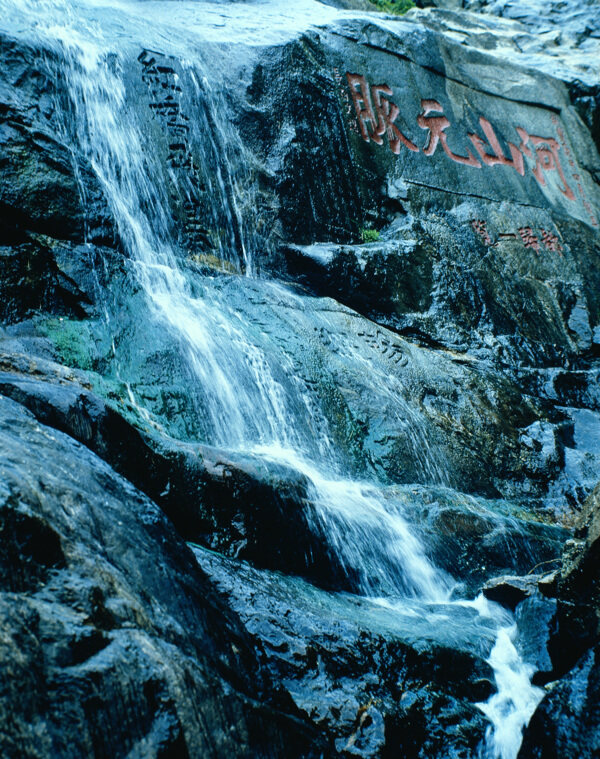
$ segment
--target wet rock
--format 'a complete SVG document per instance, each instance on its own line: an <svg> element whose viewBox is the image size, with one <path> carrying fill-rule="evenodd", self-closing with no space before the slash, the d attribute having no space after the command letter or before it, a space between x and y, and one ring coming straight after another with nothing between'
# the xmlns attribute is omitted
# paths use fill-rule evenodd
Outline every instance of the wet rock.
<svg viewBox="0 0 600 759"><path fill-rule="evenodd" d="M0 186L0 233L3 238L13 230L29 230L62 240L74 240L112 238L112 225L99 184L88 163L74 153L72 146L66 142L65 127L58 104L66 95L60 74L60 63L54 52L46 51L0 35L0 166L3 174Z"/></svg>
<svg viewBox="0 0 600 759"><path fill-rule="evenodd" d="M65 432L88 447L158 503L183 537L236 557L246 558L259 566L277 569L306 577L325 587L356 589L357 581L352 568L342 566L323 536L314 532L309 521L307 481L294 469L266 461L260 457L236 454L207 446L179 443L150 429L144 430L128 421L125 408L116 410L91 391L84 375L40 359L33 361L22 356L3 356L0 374L0 392L27 407L43 423Z"/></svg>
<svg viewBox="0 0 600 759"><path fill-rule="evenodd" d="M407 513L418 526L419 533L427 547L428 554L437 566L441 567L463 584L466 593L476 595L482 588L486 595L487 582L503 573L525 574L535 568L538 563L558 563L562 544L569 533L559 527L528 520L526 512L515 513L506 502L472 497L449 490L434 488L418 488L411 485L404 493L407 504ZM491 600L503 603L498 597ZM521 578L515 577L517 583Z"/></svg>
<svg viewBox="0 0 600 759"><path fill-rule="evenodd" d="M482 589L483 594L489 599L513 610L523 601L536 593L538 589L538 583L541 578L541 575L530 575L523 577L514 576L516 577L507 576L495 578L487 582Z"/></svg>
<svg viewBox="0 0 600 759"><path fill-rule="evenodd" d="M472 103L477 87L475 70L485 62L462 45L460 56L473 55L472 63L459 65L449 36L438 37L440 25L424 15L397 22L397 33L349 21L333 34L307 38L265 58L249 91L252 105L281 114L284 120L279 135L262 131L261 146L267 165L278 167L280 216L284 238L296 245L283 248L289 273L318 293L335 297L388 327L457 349L467 345L494 360L550 365L588 352L598 315L595 278L579 250L593 251L598 244L598 235L586 226L570 224L567 216L590 204L582 197L565 207L560 200L540 199L534 212L530 203L540 190L525 179L521 189L513 181L514 169L458 169L447 156L425 158L421 131L414 129L422 98L435 96L451 122L472 118L463 103ZM531 71L526 82L515 70L514 110L495 115L493 99L482 100L476 109L507 134L533 117L538 131L545 117L544 130L572 138L579 147L561 146L562 160L597 168L596 152L585 129L581 130L564 88ZM351 87L368 86L371 81L383 82L403 100L403 134L413 142L410 149L402 145L398 158L383 140L369 138L367 127L356 116ZM428 78L422 67L430 66L440 74L458 77L464 89L443 91L443 78ZM488 59L486 87L506 98L505 81L493 80L494 58ZM521 109L516 100L536 103L541 87L549 94L537 110ZM381 242L362 247L356 244L362 234L381 236ZM318 151L322 157L310 181L303 174ZM547 110L563 102L564 127ZM360 54L364 43L378 48L367 64ZM250 120L241 127L249 140L258 142L251 130L255 122ZM293 60L295 83L281 79ZM407 57L406 70L401 76L397 53ZM349 87L345 74L365 76ZM333 109L336 100L343 115L343 127ZM595 195L593 182L581 189L591 197ZM453 197L444 191L451 186L463 188ZM421 50L437 50L426 63ZM597 226L594 211L583 220ZM284 142L284 134L295 134L295 140ZM473 129L482 128L473 114ZM455 121L447 108L455 108ZM296 79L307 85L299 90ZM416 41L430 40L420 48ZM496 61L498 71L507 69Z"/></svg>
<svg viewBox="0 0 600 759"><path fill-rule="evenodd" d="M418 126L419 155L407 149L399 155L360 136L343 66L388 83L404 82L396 63L400 47L412 76L405 124L415 128L422 91L441 98L455 128L481 129L476 115L486 113L506 141L516 140L515 123L561 129L572 160L595 166L587 132L575 118L563 86L532 72L509 97L510 113L497 109L508 97L499 78L491 76L498 61L470 51L462 69L455 60L466 49L450 34L451 17L436 27L427 14L413 14L382 29L373 21L344 21L328 31L242 55L239 81L223 83L245 142L257 156L256 227L266 230L255 265L296 280L320 295L331 295L393 332L432 350L415 356L393 334L373 332L367 323L348 330L348 312L335 308L337 353L385 357L383 374L395 373L403 403L382 399L380 391L357 379L357 364L332 358L328 303L301 298L301 312L319 311L296 330L284 318L290 306L257 285L222 285L223 296L247 323L269 325L256 339L283 366L292 353L296 372L323 413L318 432L327 425L354 474L374 473L398 483L439 481L470 493L559 503L567 491L575 508L587 493L587 482L575 487L580 471L563 478L570 425L562 409L576 393L561 389L594 371L580 367L571 379L572 364L592 352L599 305L597 272L590 262L597 234L584 223L570 222L567 213L588 214L562 194L556 170L544 186L534 177L530 163L523 177L507 166L461 167L439 148L433 156L424 155L426 131ZM157 424L179 439L213 440L205 388L196 386L173 335L151 320L138 318L148 305L135 289L135 271L105 248L82 249L53 241L50 248L62 282L67 276L76 290L79 310L39 327L62 347L62 362L95 371L114 385L105 391L122 395L130 391ZM157 169L180 244L176 254L187 257L196 293L206 287L198 275L218 264L225 220L219 214L210 222L195 217L179 185L203 188L194 208L211 208L206 174L218 168L232 177L221 206L236 183L250 193L252 178L242 173L239 149L202 145L200 135L216 131L195 129L182 148L192 163L173 168L173 127L159 113L169 97L178 94L177 119L188 124L193 112L205 119L227 113L228 101L208 102L173 54L155 52L125 61L126 83L137 114L156 141ZM522 394L528 367L562 367L564 379L547 405ZM29 308L13 308L13 321L40 309L52 311L42 273L42 259L33 267L42 283ZM463 115L461 103L478 91L477 65L488 71L490 93ZM404 358L436 364L434 375L405 369ZM426 468L420 455L422 435L439 460ZM97 303L94 322L77 322L88 299ZM489 371L487 361L515 373L510 382ZM7 101L17 99L10 67L6 73ZM388 417L406 418L405 400L417 425L388 421ZM379 232L380 242L357 244L361 234ZM588 173L582 169L582 188L595 203ZM469 190L468 170L486 179ZM446 365L440 347L460 353ZM418 166L428 180L419 184L410 178ZM552 121L557 102L564 106L560 124ZM465 184L464 194L453 194L454 179ZM238 220L233 238L247 241ZM456 372L456 364L472 365L475 372ZM24 51L22 65L29 71L31 50ZM532 230L529 248L519 230ZM464 24L493 23L484 17ZM110 324L102 324L105 309L110 313ZM242 264L225 260L232 271ZM92 218L101 216L94 200ZM545 92L541 105L532 95ZM102 281L94 287L92 269Z"/></svg>
<svg viewBox="0 0 600 759"><path fill-rule="evenodd" d="M600 700L600 651L597 645L588 650L569 673L553 686L536 711L525 731L522 747L518 755L520 759L594 759L600 751L600 716L598 710L598 704Z"/></svg>
<svg viewBox="0 0 600 759"><path fill-rule="evenodd" d="M0 397L1 471L0 520L3 548L0 566L0 659L4 675L0 692L0 717L5 727L0 737L2 756L77 757L100 751L108 755L191 756L214 754L236 756L321 756L325 750L315 733L295 715L287 716L270 703L269 684L257 671L258 664L251 640L214 593L206 577L156 506L94 455L62 433L39 424L31 414L12 401Z"/></svg>
<svg viewBox="0 0 600 759"><path fill-rule="evenodd" d="M26 237L13 245L0 245L0 317L5 324L17 323L29 318L40 312L44 312L59 317L81 318L87 315L88 301L86 297L60 267L50 247L39 240Z"/></svg>
<svg viewBox="0 0 600 759"><path fill-rule="evenodd" d="M600 679L598 641L600 637L600 602L598 591L600 584L598 556L600 529L599 491L597 487L586 502L578 528L578 538L567 541L563 554L562 567L556 583L557 607L555 619L549 627L551 635L548 647L552 661L551 678L560 677L536 710L525 733L523 746L519 755L521 759L555 757L594 757L599 749L600 722L597 708Z"/></svg>
<svg viewBox="0 0 600 759"><path fill-rule="evenodd" d="M558 672L564 672L572 666L588 647L596 643L600 637L600 566L599 562L600 542L600 487L597 487L587 500L578 527L578 538L568 541L563 552L563 560L557 588L558 606L558 632L555 640L554 659Z"/></svg>
<svg viewBox="0 0 600 759"><path fill-rule="evenodd" d="M468 3L479 15L455 12L458 3L447 0L445 9L412 12L401 20L345 17L325 28L286 36L279 44L231 45L231 39L197 46L206 60L182 61L180 41L136 27L105 70L120 70L130 113L151 146L136 208L150 212L181 266L176 325L158 317L125 246L118 241L85 147L88 127L67 90L60 50L3 39L0 73L0 244L3 359L0 390L35 413L24 425L28 455L37 450L35 475L54 490L30 487L31 513L10 505L0 529L9 549L0 561L3 602L6 723L15 724L14 743L80 757L91 750L180 756L209 753L256 756L325 753L315 735L332 736L336 751L359 756L455 757L475 754L486 725L474 702L489 697L491 632L470 616L440 615L435 635L421 608L394 627L364 601L327 594L303 584L198 552L242 619L245 631L230 617L155 508L84 450L40 425L47 424L80 440L157 502L183 537L258 566L299 574L328 589L358 590L357 571L338 557L310 514L315 504L308 477L287 463L247 450L249 442L277 439L259 411L293 420L284 439L313 462L322 461L325 441L335 452L336 471L377 486L380 497L411 522L429 557L474 593L491 574L522 573L556 556L566 531L529 518L570 519L588 494L600 460L597 378L600 313L597 122L596 37L578 3L573 15L556 5L539 15L540 3ZM577 664L597 636L594 563L574 554L552 600L532 593L516 606L541 683ZM582 710L567 703L562 681L551 695L571 745ZM231 378L236 411L222 421L218 395L224 375ZM577 692L596 688L586 666L569 674ZM554 613L567 637L548 652L547 635ZM10 482L24 490L25 444L12 446L22 459ZM211 349L191 356L185 330ZM64 748L58 724L74 725L71 746ZM270 273L271 281L235 276L252 269ZM596 556L583 533L574 548ZM281 701L273 703L269 677L279 683ZM109 143L99 143L95 159L110 157ZM552 720L545 701L534 720ZM565 22L559 31L546 18L556 13ZM13 445L15 418L2 434Z"/></svg>
<svg viewBox="0 0 600 759"><path fill-rule="evenodd" d="M259 456L244 455L204 445L179 442L142 423L124 403L107 402L90 389L87 375L45 360L5 354L0 365L0 392L29 408L39 420L71 435L99 455L159 504L182 536L230 556L247 559L260 567L276 569L305 577L324 588L359 590L360 570L340 560L326 532L319 530L314 491L309 480L291 467ZM469 497L448 489L412 486L384 491L419 528L419 533L436 564L461 580L466 590L476 593L483 579L495 571L527 571L536 562L556 557L565 534L559 529L505 516L506 504Z"/></svg>
<svg viewBox="0 0 600 759"><path fill-rule="evenodd" d="M444 607L436 607L443 626L428 618L428 607L404 601L390 608L358 597L324 593L305 583L276 573L261 572L195 547L195 555L242 620L248 633L260 644L263 665L317 728L333 738L342 756L375 757L455 757L475 752L486 728L486 721L473 702L486 699L493 691L491 670L485 660L494 636L473 610L464 609L464 618L456 618L456 608L445 617Z"/></svg>
<svg viewBox="0 0 600 759"><path fill-rule="evenodd" d="M555 678L552 661L550 654L552 633L555 625L557 600L547 598L540 592L536 592L527 597L517 605L515 612L515 619L517 623L519 632L519 650L525 661L534 666L535 670L531 678L532 684L536 686L544 686Z"/></svg>

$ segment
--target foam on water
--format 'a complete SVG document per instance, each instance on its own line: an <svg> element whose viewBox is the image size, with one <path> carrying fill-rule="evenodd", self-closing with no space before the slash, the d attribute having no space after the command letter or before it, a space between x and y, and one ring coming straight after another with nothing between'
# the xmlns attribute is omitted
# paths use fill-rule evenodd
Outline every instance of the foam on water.
<svg viewBox="0 0 600 759"><path fill-rule="evenodd" d="M481 757L492 759L515 759L521 745L523 728L528 722L544 694L544 690L531 684L531 678L536 668L524 662L515 645L518 632L516 624L500 628L497 640L491 652L488 662L494 671L497 691L488 701L477 705L489 719L491 723Z"/></svg>

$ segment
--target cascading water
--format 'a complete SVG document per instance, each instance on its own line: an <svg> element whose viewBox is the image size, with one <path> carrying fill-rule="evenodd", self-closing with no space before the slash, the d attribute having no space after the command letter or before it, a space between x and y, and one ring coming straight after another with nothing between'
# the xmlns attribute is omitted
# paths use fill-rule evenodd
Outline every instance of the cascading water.
<svg viewBox="0 0 600 759"><path fill-rule="evenodd" d="M133 262L138 282L145 294L148 318L164 325L199 388L196 412L202 423L202 442L260 456L293 467L309 481L313 528L321 532L344 566L358 574L361 592L392 609L403 598L452 609L453 580L430 563L416 527L408 522L401 499L389 497L378 482L347 479L347 464L334 445L327 413L294 372L293 357L272 343L261 326L245 318L243 302L253 296L277 301L283 311L291 307L301 323L305 307L295 294L279 284L264 282L259 287L248 279L196 275L192 281L183 263L188 252L180 249L170 214L168 193L157 177L164 176L161 164L143 138L135 113L128 108L127 87L110 33L136 23L148 37L147 46L170 45L168 34L157 40L146 23L137 18L135 5L114 5L120 15L109 24L101 10L110 3L72 5L51 0L41 3L2 0L3 18L12 17L13 31L31 24L62 65L58 73L67 85L71 109L64 119L65 129L98 177L110 207L122 245ZM177 93L191 87L202 114L193 137L204 144L203 162L197 174L209 177L207 194L213 201L206 213L223 232L215 246L222 268L252 273L259 240L247 211L253 204L241 194L253 185L250 171L238 168L244 164L244 149L234 129L214 114L226 111L226 104L203 70L198 52L185 46L183 31L179 54L188 62L175 77ZM481 707L493 725L483 756L515 759L522 729L541 695L529 682L530 673L515 649L511 617L480 598L478 609L498 630L498 639L489 660L496 673L498 693ZM397 424L405 427L423 480L448 485L444 457L431 445L422 418L408 403L402 405L395 381L359 356L356 360L396 402ZM171 166L170 181L189 204L188 176ZM300 11L288 26L306 23ZM155 12L164 13L161 2Z"/></svg>

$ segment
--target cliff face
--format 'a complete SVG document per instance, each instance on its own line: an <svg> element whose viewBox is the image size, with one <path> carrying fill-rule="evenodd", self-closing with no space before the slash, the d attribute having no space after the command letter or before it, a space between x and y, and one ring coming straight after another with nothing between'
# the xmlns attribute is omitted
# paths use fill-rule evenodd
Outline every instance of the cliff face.
<svg viewBox="0 0 600 759"><path fill-rule="evenodd" d="M499 631L517 621L516 648L548 691L528 727L520 757L593 756L597 748L598 612L598 475L600 459L600 206L598 9L592 4L443 3L396 17L326 7L308 0L287 11L274 3L131 3L111 9L78 4L70 16L57 1L44 10L3 0L0 29L0 383L3 556L0 560L2 623L0 659L7 676L0 697L0 745L5 756L478 756L489 724L480 707L499 686L491 653ZM561 566L554 580L518 581L511 614L495 606L483 614L468 603L488 580L501 575L523 576Z"/></svg>
<svg viewBox="0 0 600 759"><path fill-rule="evenodd" d="M576 538L567 542L556 581L557 609L549 648L556 675L562 676L550 685L548 695L544 698L534 715L525 733L524 743L520 756L543 757L576 756L593 757L600 747L600 722L598 710L600 675L600 599L599 594L600 580L598 554L600 547L600 491L597 487L586 501L576 531Z"/></svg>

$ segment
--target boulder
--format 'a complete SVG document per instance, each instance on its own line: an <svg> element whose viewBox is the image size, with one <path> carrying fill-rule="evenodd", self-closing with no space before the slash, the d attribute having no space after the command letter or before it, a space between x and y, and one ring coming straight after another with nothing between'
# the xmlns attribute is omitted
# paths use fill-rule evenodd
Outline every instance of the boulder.
<svg viewBox="0 0 600 759"><path fill-rule="evenodd" d="M537 593L540 575L529 575L524 577L514 576L506 576L494 578L486 583L482 590L485 597L502 605L514 611L518 604Z"/></svg>
<svg viewBox="0 0 600 759"><path fill-rule="evenodd" d="M302 581L276 573L259 571L242 562L229 560L194 546L195 556L236 612L262 652L262 664L314 726L334 740L336 749L345 757L433 759L474 755L488 727L482 712L473 704L488 698L493 691L493 674L486 659L496 637L491 619L485 620L473 609L438 606L434 609L406 600L390 605L343 594L327 594Z"/></svg>
<svg viewBox="0 0 600 759"><path fill-rule="evenodd" d="M1 722L0 751L5 757L79 757L91 754L161 756L322 756L327 749L293 708L287 714L277 708L277 699L259 668L253 644L230 611L219 601L207 578L157 507L92 453L62 433L42 425L18 403L0 397L1 480L0 527L3 549L0 561L0 660L3 673L0 701Z"/></svg>

